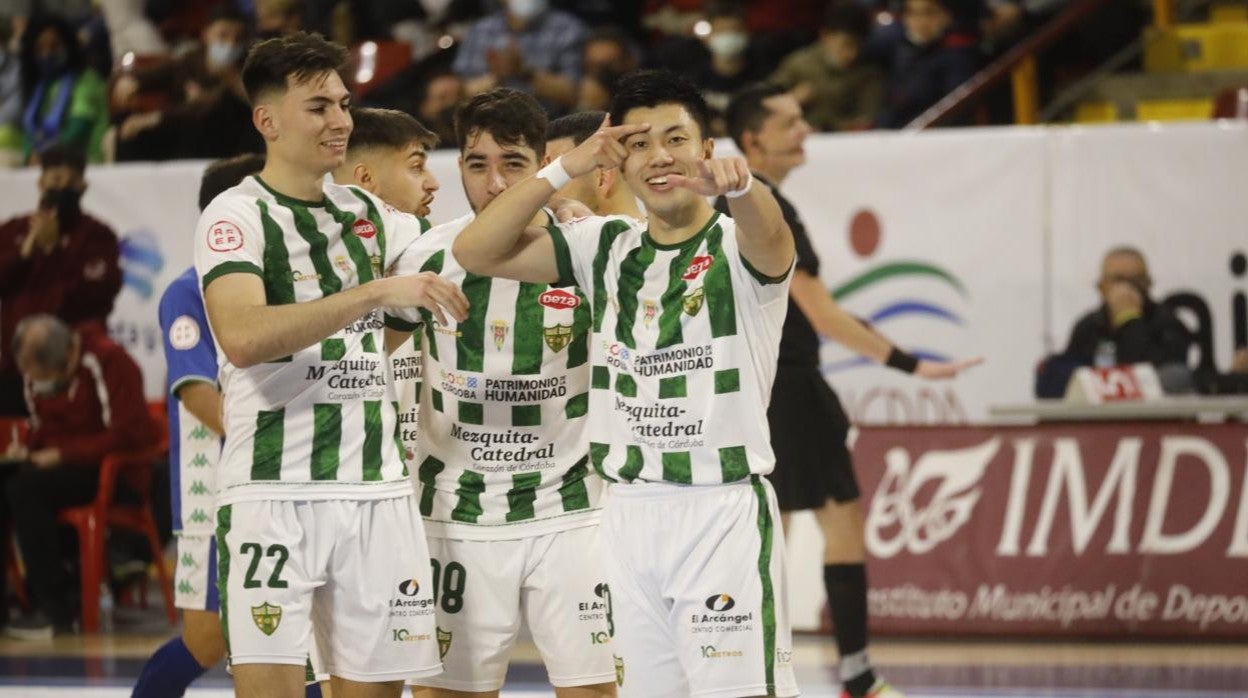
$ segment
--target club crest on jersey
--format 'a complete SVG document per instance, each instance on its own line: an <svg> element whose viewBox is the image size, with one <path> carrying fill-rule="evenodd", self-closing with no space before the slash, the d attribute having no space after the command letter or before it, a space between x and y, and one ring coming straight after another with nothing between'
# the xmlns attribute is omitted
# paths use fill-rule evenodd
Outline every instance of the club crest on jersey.
<svg viewBox="0 0 1248 698"><path fill-rule="evenodd" d="M690 281L695 280L711 267L713 259L711 256L696 256L693 260L682 276L683 280Z"/></svg>
<svg viewBox="0 0 1248 698"><path fill-rule="evenodd" d="M344 255L337 255L334 259L334 265L349 278L354 274L354 268L351 262Z"/></svg>
<svg viewBox="0 0 1248 698"><path fill-rule="evenodd" d="M543 334L544 339L548 347L554 352L558 353L568 346L571 342L573 325L556 325L544 327Z"/></svg>
<svg viewBox="0 0 1248 698"><path fill-rule="evenodd" d="M352 232L358 237L366 239L372 239L377 233L377 229L372 222L366 219L357 219L352 225Z"/></svg>
<svg viewBox="0 0 1248 698"><path fill-rule="evenodd" d="M568 291L561 289L556 289L543 292L538 299L540 304L546 307L557 310L566 309L572 309L578 307L580 303L580 299L574 294Z"/></svg>
<svg viewBox="0 0 1248 698"><path fill-rule="evenodd" d="M497 319L491 322L493 342L497 350L502 350L508 331L508 324L505 320Z"/></svg>
<svg viewBox="0 0 1248 698"><path fill-rule="evenodd" d="M646 326L649 326L656 316L657 312L657 303L652 300L643 300L643 321Z"/></svg>
<svg viewBox="0 0 1248 698"><path fill-rule="evenodd" d="M382 278L382 259L380 255L372 255L370 258L370 267L374 278Z"/></svg>
<svg viewBox="0 0 1248 698"><path fill-rule="evenodd" d="M252 618L259 630L267 636L271 636L277 629L280 624L282 613L281 607L265 602L258 606L251 607Z"/></svg>
<svg viewBox="0 0 1248 698"><path fill-rule="evenodd" d="M624 685L625 671L624 662L622 658L617 655L613 655L617 686L621 687Z"/></svg>
<svg viewBox="0 0 1248 698"><path fill-rule="evenodd" d="M443 630L439 626L436 630L436 634L440 655L440 659L444 659L449 651L452 640L452 632Z"/></svg>
<svg viewBox="0 0 1248 698"><path fill-rule="evenodd" d="M686 314L690 316L694 316L699 312L703 305L704 297L704 288L698 287L683 297L683 309Z"/></svg>

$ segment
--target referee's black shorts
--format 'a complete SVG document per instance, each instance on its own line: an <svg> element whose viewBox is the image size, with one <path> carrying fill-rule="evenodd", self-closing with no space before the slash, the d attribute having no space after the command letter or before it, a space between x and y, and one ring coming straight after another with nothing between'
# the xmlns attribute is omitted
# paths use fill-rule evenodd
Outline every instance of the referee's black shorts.
<svg viewBox="0 0 1248 698"><path fill-rule="evenodd" d="M847 444L849 421L836 395L827 384L817 366L805 367L779 365L768 411L772 445L776 458L775 470L768 476L776 493L780 510L785 512L821 508L830 497L838 503L858 499L860 494Z"/></svg>

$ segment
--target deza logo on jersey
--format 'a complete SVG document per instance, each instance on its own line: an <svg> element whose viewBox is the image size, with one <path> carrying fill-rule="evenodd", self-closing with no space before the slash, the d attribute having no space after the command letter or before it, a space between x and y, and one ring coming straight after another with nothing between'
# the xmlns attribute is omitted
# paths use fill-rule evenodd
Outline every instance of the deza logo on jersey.
<svg viewBox="0 0 1248 698"><path fill-rule="evenodd" d="M572 309L578 307L580 303L580 299L574 294L562 289L556 289L542 293L539 297L539 303L544 306L555 310L566 309Z"/></svg>
<svg viewBox="0 0 1248 698"><path fill-rule="evenodd" d="M366 239L372 238L377 234L377 230L373 223L366 219L358 219L353 223L352 228L353 233L358 237Z"/></svg>
<svg viewBox="0 0 1248 698"><path fill-rule="evenodd" d="M682 279L689 281L695 280L711 267L713 260L712 256L696 256L682 276Z"/></svg>

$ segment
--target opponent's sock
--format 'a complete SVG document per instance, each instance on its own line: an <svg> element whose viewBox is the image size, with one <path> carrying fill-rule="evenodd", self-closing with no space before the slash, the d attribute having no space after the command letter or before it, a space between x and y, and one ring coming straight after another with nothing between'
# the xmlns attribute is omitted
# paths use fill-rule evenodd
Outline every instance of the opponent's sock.
<svg viewBox="0 0 1248 698"><path fill-rule="evenodd" d="M144 666L132 693L132 698L175 698L183 696L189 685L202 675L208 669L199 665L184 643L181 637L176 637L159 648Z"/></svg>
<svg viewBox="0 0 1248 698"><path fill-rule="evenodd" d="M866 651L867 643L867 584L864 563L851 564L833 564L824 566L824 577L827 596L840 658L839 671L844 689L856 698L866 695L877 680Z"/></svg>
<svg viewBox="0 0 1248 698"><path fill-rule="evenodd" d="M305 686L305 698L322 698L322 691L319 683L312 683Z"/></svg>

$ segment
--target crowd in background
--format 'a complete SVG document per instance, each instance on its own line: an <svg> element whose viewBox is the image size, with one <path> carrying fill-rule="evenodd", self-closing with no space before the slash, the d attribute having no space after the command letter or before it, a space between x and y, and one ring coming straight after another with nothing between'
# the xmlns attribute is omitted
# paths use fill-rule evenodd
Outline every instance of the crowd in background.
<svg viewBox="0 0 1248 698"><path fill-rule="evenodd" d="M749 82L769 79L795 92L815 129L832 131L903 127L1000 53L1061 11L1071 0L585 0L14 0L0 10L0 159L11 165L31 164L33 154L56 141L83 150L91 162L223 157L261 150L240 85L239 70L250 42L302 29L317 31L356 50L357 103L397 108L413 114L450 144L452 107L462 98L502 84L532 91L554 117L577 110L604 109L620 76L638 67L665 67L687 75L701 85L710 104L721 111L731 92ZM1056 48L1056 70L1086 68L1136 36L1145 15L1140 1L1114 2ZM951 123L1009 121L1007 100L997 100L1005 106L966 113Z"/></svg>

